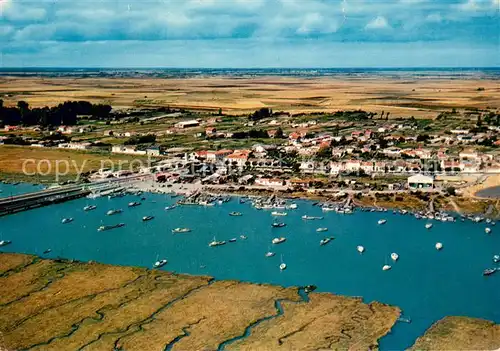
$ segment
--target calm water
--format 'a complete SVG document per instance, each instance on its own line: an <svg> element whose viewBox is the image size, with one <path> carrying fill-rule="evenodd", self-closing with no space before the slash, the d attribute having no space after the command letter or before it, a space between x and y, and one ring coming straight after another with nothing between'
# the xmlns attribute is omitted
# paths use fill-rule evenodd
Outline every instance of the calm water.
<svg viewBox="0 0 500 351"><path fill-rule="evenodd" d="M102 198L94 200L82 199L0 218L0 238L14 241L4 251L21 252L41 255L45 249L52 248L51 257L60 256L82 260L95 260L106 263L150 267L158 255L169 260L165 269L182 273L211 275L219 279L232 279L289 286L312 284L319 286L317 290L352 296L362 296L366 302L377 301L400 306L406 316L412 319L412 324L398 323L391 334L381 340L382 350L402 349L409 346L434 322L447 315L460 315L483 318L500 322L500 273L486 278L482 276L483 269L493 266L492 256L500 252L500 226L494 227L491 236L484 233L485 224L463 223L435 223L430 232L424 228L425 223L408 216L360 212L353 215L324 214L308 201L298 201L298 210L288 210L288 216L278 218L288 224L286 228L273 229L270 225L273 221L269 211L257 211L248 204L240 204L234 200L223 205L210 208L192 207L179 207L171 211L165 211L164 207L175 202L169 196L148 194L142 205L134 208L127 208L127 202L138 200L136 196L112 199ZM238 242L210 249L208 244L215 235L218 241L238 237ZM126 227L98 233L96 228L102 224L115 224L120 222L126 223ZM170 230L177 227L190 227L192 233L172 235ZM305 214L326 217L321 221L303 221L300 217ZM123 208L125 213L113 216L105 216L106 211L113 208ZM335 236L335 240L322 248L318 242L325 236ZM278 236L288 237L284 244L272 246L271 239ZM390 263L390 252L397 252L401 259L396 263ZM85 213L82 208L87 204L96 204L97 210ZM281 254L288 267L283 273L278 268ZM73 217L75 222L64 225L60 223L63 217ZM145 223L140 220L145 215L155 215L155 220ZM243 217L229 217L229 211L242 211ZM438 240L445 245L440 253L433 247ZM363 245L367 251L361 256L356 250L356 245ZM316 233L317 227L329 227L329 233ZM385 273L380 269L387 262L394 267ZM271 248L277 255L266 259L264 254ZM385 216L387 225L377 226L377 221ZM248 235L248 240L239 240L241 234Z"/></svg>

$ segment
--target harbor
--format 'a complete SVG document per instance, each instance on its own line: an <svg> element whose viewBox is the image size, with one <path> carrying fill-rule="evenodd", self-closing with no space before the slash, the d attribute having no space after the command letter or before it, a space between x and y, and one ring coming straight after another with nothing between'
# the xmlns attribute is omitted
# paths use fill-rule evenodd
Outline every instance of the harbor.
<svg viewBox="0 0 500 351"><path fill-rule="evenodd" d="M491 258L500 253L500 238L493 220L487 218L463 217L455 213L393 211L380 208L359 208L351 203L324 203L295 199L291 200L269 197L234 197L200 194L192 205L182 205L186 198L165 187L165 193L150 193L138 190L93 198L84 198L1 217L0 239L11 243L0 248L2 252L23 252L50 258L62 257L81 260L152 268L156 261L167 260L161 269L181 273L213 276L217 279L234 279L249 282L294 286L315 285L318 291L353 296L362 296L366 302L377 301L400 306L411 323L397 323L393 332L381 339L381 349L400 349L408 346L433 323L447 315L469 315L496 321L500 320L499 312L490 306L500 303L497 292L500 287L500 274L482 275L485 269L499 267ZM98 231L99 226L112 226L125 224L112 230ZM112 209L124 211L110 216L105 214ZM321 240L334 237L327 245L320 245ZM212 241L228 243L224 245L208 246ZM276 238L287 239L277 245L271 242ZM272 227L274 222L287 224L281 228ZM61 224L62 218L72 218L72 222ZM391 259L391 253L397 253L398 261ZM95 206L94 210L84 211L85 206ZM391 265L391 270L383 271L383 265ZM286 213L286 216L274 216L273 212ZM436 250L436 243L442 243L442 250ZM144 216L152 216L153 220L143 221ZM378 225L380 219L386 219L386 224ZM286 263L286 269L279 269L282 263ZM11 192L4 184L4 193ZM141 203L130 208L129 203ZM491 228L488 235L484 228ZM39 228L45 228L41 235ZM425 226L432 222L430 229Z"/></svg>

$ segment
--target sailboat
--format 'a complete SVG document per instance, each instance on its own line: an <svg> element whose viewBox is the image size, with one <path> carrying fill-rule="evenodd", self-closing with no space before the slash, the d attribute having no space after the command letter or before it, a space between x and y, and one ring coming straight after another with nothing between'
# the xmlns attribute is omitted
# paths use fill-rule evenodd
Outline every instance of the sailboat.
<svg viewBox="0 0 500 351"><path fill-rule="evenodd" d="M281 255L281 264L279 265L279 269L282 271L286 269L287 267L287 266L283 261L283 255Z"/></svg>

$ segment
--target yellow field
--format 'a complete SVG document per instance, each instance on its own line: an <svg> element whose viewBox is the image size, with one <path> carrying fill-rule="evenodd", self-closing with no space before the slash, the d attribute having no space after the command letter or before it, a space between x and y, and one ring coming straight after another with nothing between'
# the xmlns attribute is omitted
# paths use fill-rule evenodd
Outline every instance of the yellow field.
<svg viewBox="0 0 500 351"><path fill-rule="evenodd" d="M282 110L294 113L359 109L374 112L391 112L392 116L436 117L438 111L448 111L454 108L500 108L500 88L497 81L489 80L467 79L448 79L430 78L417 80L370 78L361 78L355 79L323 77L319 78L269 77L247 78L220 77L175 79L133 78L32 78L6 77L0 79L0 91L5 92L4 99L6 105L14 105L20 100L24 100L33 106L54 105L67 100L86 100L96 103L110 103L114 108L140 106L167 106L198 110L216 111L221 107L224 113L241 114L250 112L262 107L269 107L276 111ZM484 91L477 90L484 87Z"/></svg>

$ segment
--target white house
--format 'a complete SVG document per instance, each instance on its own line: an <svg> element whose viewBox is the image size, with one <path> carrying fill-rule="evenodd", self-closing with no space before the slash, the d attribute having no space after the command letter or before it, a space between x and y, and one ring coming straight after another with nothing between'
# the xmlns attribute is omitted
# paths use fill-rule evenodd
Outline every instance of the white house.
<svg viewBox="0 0 500 351"><path fill-rule="evenodd" d="M83 143L71 142L69 143L64 143L58 144L58 148L63 148L75 150L86 150L90 148L91 144L92 143Z"/></svg>
<svg viewBox="0 0 500 351"><path fill-rule="evenodd" d="M160 156L160 148L157 146L153 146L155 147L151 147L147 148L146 153L147 155L152 156Z"/></svg>
<svg viewBox="0 0 500 351"><path fill-rule="evenodd" d="M427 176L420 174L415 174L417 175L410 176L407 181L408 187L414 189L429 188L433 188L434 184L434 178L429 176Z"/></svg>
<svg viewBox="0 0 500 351"><path fill-rule="evenodd" d="M196 127L200 125L200 122L197 120L189 120L185 121L182 121L175 124L176 129L177 128L181 128L182 129L192 127Z"/></svg>
<svg viewBox="0 0 500 351"><path fill-rule="evenodd" d="M112 147L112 153L117 153L133 155L146 155L147 152L144 150L137 150L135 146L116 145Z"/></svg>
<svg viewBox="0 0 500 351"><path fill-rule="evenodd" d="M283 186L283 182L285 182L281 179L275 178L258 178L255 180L255 184L258 185L272 187L276 187Z"/></svg>

